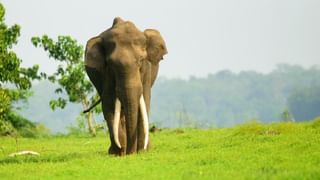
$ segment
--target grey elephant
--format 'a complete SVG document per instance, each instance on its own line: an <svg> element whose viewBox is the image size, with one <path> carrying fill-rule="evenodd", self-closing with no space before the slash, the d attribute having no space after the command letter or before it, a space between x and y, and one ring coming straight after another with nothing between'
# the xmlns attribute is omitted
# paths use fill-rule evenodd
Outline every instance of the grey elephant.
<svg viewBox="0 0 320 180"><path fill-rule="evenodd" d="M151 88L157 76L160 61L167 52L167 48L163 39L158 31L153 29L148 29L142 32L130 21L125 21L120 18L115 18L112 27L103 32L97 36L90 39L86 44L85 57L85 69L91 81L94 85L100 97L102 104L103 114L108 126L111 144L109 148L109 154L120 155L132 154L147 149L149 142L148 119L150 107Z"/></svg>

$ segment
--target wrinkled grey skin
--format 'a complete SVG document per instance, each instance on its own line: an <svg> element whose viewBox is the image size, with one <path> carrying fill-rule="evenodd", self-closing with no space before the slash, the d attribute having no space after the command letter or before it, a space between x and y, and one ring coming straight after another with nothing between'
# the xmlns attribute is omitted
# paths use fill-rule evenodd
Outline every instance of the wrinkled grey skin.
<svg viewBox="0 0 320 180"><path fill-rule="evenodd" d="M143 93L148 113L150 109L151 88L157 76L160 61L167 52L166 46L164 41L160 34L157 30L148 29L143 32L139 31L131 21L124 21L120 18L115 18L112 27L97 36L92 38L87 42L85 56L85 66L87 74L94 85L101 99L104 117L107 123L110 134L110 139L111 143L109 150L109 154L121 155L130 154L141 151L144 145L144 134L141 115L139 109L139 98ZM119 137L121 148L117 147L114 140L114 136L112 126L114 118L115 100L118 97L122 106L121 110L119 132Z"/></svg>

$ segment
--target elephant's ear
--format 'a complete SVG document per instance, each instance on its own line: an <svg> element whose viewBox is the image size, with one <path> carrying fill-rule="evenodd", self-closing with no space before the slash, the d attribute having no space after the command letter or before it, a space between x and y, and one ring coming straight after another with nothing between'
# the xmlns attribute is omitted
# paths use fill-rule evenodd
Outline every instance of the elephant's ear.
<svg viewBox="0 0 320 180"><path fill-rule="evenodd" d="M93 37L88 41L86 45L85 56L85 68L88 75L91 81L94 85L98 92L100 96L102 95L103 81L103 69L105 66L105 54L104 49L102 45L102 38L98 37Z"/></svg>
<svg viewBox="0 0 320 180"><path fill-rule="evenodd" d="M103 67L105 66L105 54L103 46L103 42L102 38L98 36L99 37L94 37L89 40L88 41L86 45L85 56L85 65L88 67L93 68L101 72L103 71Z"/></svg>
<svg viewBox="0 0 320 180"><path fill-rule="evenodd" d="M147 40L147 47L148 59L151 63L155 64L159 63L160 60L162 60L164 55L168 53L167 50L165 42L162 37L159 31L158 31L154 29L146 29L144 32L144 34Z"/></svg>

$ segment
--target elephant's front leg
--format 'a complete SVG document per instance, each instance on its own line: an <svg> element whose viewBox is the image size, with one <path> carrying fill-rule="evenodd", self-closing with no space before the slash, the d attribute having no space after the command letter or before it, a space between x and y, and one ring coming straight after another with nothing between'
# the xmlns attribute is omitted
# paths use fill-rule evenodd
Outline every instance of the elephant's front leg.
<svg viewBox="0 0 320 180"><path fill-rule="evenodd" d="M121 149L117 148L116 142L115 144L114 138L112 126L113 119L114 115L113 117L113 112L103 112L105 120L106 120L109 132L110 146L108 152L110 154L118 155L120 154L120 150Z"/></svg>
<svg viewBox="0 0 320 180"><path fill-rule="evenodd" d="M104 117L107 123L108 129L109 130L110 146L108 152L110 154L116 155L120 155L120 148L118 148L115 142L114 137L113 129L114 113L111 109L112 109L110 105L109 107L106 102L103 99L102 102L102 106Z"/></svg>
<svg viewBox="0 0 320 180"><path fill-rule="evenodd" d="M103 114L108 126L110 140L110 144L109 151L108 149L109 154L120 155L122 154L120 148L116 145L115 140L113 127L114 123L115 101L116 97L114 88L115 86L113 78L109 73L108 76L104 76L103 82L103 86L101 94L101 98ZM121 130L123 129L119 127L119 133L121 138L123 137L121 134L126 131ZM122 118L123 114L120 119L124 119Z"/></svg>
<svg viewBox="0 0 320 180"><path fill-rule="evenodd" d="M102 107L104 116L109 130L110 144L109 151L108 149L109 154L118 155L122 156L126 154L127 146L126 125L124 111L125 110L121 109L120 120L117 133L120 141L121 148L119 148L115 141L115 132L113 128L114 127L115 107L115 94L112 88L112 87L108 88L104 88L104 93L102 93Z"/></svg>
<svg viewBox="0 0 320 180"><path fill-rule="evenodd" d="M115 142L114 132L113 128L114 118L114 113L113 111L108 111L103 113L107 115L108 116L105 116L106 121L108 126L109 132L110 141L110 145L109 150L108 149L109 154L118 155L122 156L126 154L127 141L126 132L125 121L125 117L123 112L121 112L120 123L118 130L118 135L121 146L121 148L119 148ZM110 109L112 110L112 108L107 108L103 106L103 109Z"/></svg>

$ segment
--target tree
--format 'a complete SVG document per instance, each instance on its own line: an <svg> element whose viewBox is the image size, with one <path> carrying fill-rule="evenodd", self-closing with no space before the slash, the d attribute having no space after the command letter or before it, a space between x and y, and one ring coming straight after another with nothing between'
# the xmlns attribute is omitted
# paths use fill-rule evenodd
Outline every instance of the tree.
<svg viewBox="0 0 320 180"><path fill-rule="evenodd" d="M83 60L83 46L69 36L58 36L57 42L50 38L46 34L41 37L32 37L31 41L35 47L40 47L44 49L48 53L49 57L60 63L55 73L46 77L53 83L57 82L61 86L55 90L55 93L60 94L66 93L69 97L67 99L62 96L57 99L51 100L49 104L52 110L55 110L57 107L62 109L66 106L67 102L77 103L81 103L84 110L88 108L92 103L98 99L97 95L93 93L94 89L90 81L86 77ZM94 125L94 112L89 112L85 114L88 126L89 131L92 135L96 136L96 131Z"/></svg>
<svg viewBox="0 0 320 180"><path fill-rule="evenodd" d="M20 116L15 112L14 113L13 102L23 99L26 100L30 94L28 90L31 88L31 81L35 79L40 79L41 77L38 73L39 66L35 65L30 68L26 68L20 67L22 60L18 58L14 51L12 49L13 45L17 44L20 33L20 26L16 24L10 27L7 26L4 21L5 11L4 7L0 2L0 134L10 134L15 129L20 129L26 126L34 126L31 122L24 118ZM17 88L8 88L8 85L13 85Z"/></svg>

